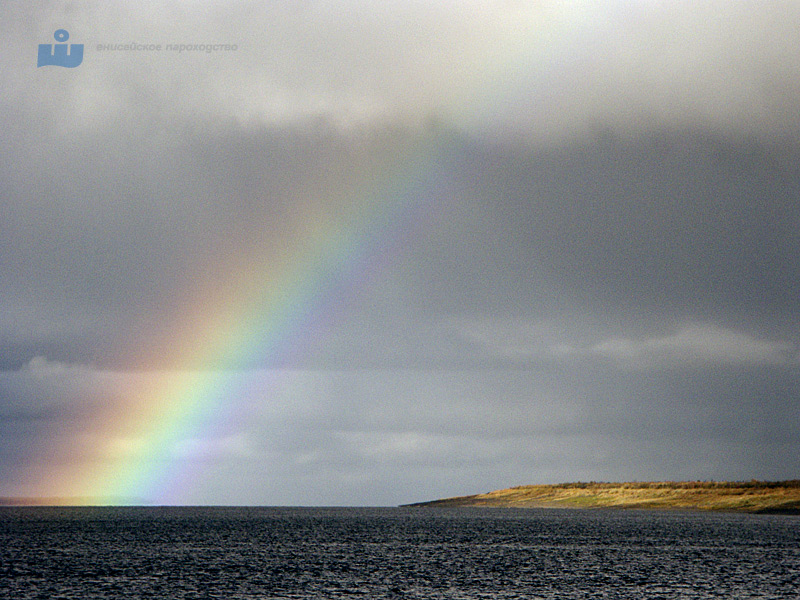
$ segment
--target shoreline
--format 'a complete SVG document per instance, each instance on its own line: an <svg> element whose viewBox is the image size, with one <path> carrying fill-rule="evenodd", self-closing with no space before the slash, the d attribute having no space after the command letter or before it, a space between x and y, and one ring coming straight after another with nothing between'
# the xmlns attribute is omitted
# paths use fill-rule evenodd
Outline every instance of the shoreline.
<svg viewBox="0 0 800 600"><path fill-rule="evenodd" d="M774 481L753 481L744 482L707 482L697 481L675 482L625 482L619 483L585 482L517 486L484 493L411 503L401 506L420 508L484 507L489 508L554 508L640 510L690 510L736 512L759 514L800 514L800 480Z"/></svg>

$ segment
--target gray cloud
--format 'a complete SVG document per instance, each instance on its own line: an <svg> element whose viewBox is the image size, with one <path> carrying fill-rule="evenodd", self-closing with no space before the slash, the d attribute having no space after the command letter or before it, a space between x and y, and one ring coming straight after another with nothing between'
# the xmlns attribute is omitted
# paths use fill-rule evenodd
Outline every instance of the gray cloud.
<svg viewBox="0 0 800 600"><path fill-rule="evenodd" d="M227 369L250 382L252 393L212 408L231 417L227 428L190 432L173 443L168 458L205 474L180 502L391 503L529 482L577 479L790 477L797 469L796 421L800 229L800 160L798 44L800 11L794 2L620 3L581 2L369 3L352 1L225 5L68 3L7 7L3 24L0 173L0 494L15 493L52 466L137 456L146 450L146 435L122 422L106 435L107 456L91 458L102 434L91 429L96 413L133 415L129 390L142 382L180 376L176 344L200 345L206 326L245 303L247 283L262 281L287 254L326 264L309 240L321 231L350 232L361 263L311 291L321 304L302 315L311 325L292 331L290 352L265 352L192 367ZM84 64L75 69L35 68L35 50L59 26L87 47ZM97 51L97 44L140 43L237 44L230 53ZM381 222L360 217L384 207L403 207ZM268 290L250 310L267 310ZM54 457L43 441L70 450Z"/></svg>
<svg viewBox="0 0 800 600"><path fill-rule="evenodd" d="M39 125L65 130L96 129L121 121L166 123L185 116L282 125L326 118L346 128L381 121L403 119L419 122L435 115L453 120L458 126L492 135L530 136L533 140L561 139L612 128L631 136L654 130L708 129L727 133L795 135L798 69L794 60L800 11L795 2L724 2L647 4L622 2L461 3L457 9L446 3L391 2L378 5L354 0L330 3L274 3L267 7L244 4L199 10L191 5L151 4L147 11L96 4L52 6L35 13L11 8L7 20L16 52L6 59L21 62L30 43L52 39L52 22L67 21L87 45L92 68L83 70L79 79L60 78L67 92L56 98L43 92L16 109L39 118ZM96 44L129 43L227 43L239 45L239 50L210 57L199 54L97 52ZM9 97L20 99L34 74L9 67Z"/></svg>
<svg viewBox="0 0 800 600"><path fill-rule="evenodd" d="M583 136L588 132L612 129L628 139L650 131L676 131L699 128L736 135L796 137L798 124L793 108L798 94L796 62L792 59L799 40L795 25L800 17L796 3L739 2L734 6L722 1L698 3L677 2L656 4L587 2L562 8L555 3L545 3L546 26L521 33L514 41L525 50L522 58L510 65L517 71L523 63L525 75L501 70L498 79L514 78L513 91L502 98L490 122L492 129L501 123L510 135L552 141ZM482 109L476 113L476 123L489 111Z"/></svg>
<svg viewBox="0 0 800 600"><path fill-rule="evenodd" d="M128 402L112 392L135 381L156 384L169 374L118 374L35 361L26 371L2 377L2 394L11 391L23 406L48 390L60 389L61 400L24 427L6 412L3 428L17 435L3 436L2 451L5 481L14 483L9 470L23 456L36 455L36 442L83 444L83 450L71 459L97 469L97 460L166 460L194 475L182 490L182 502L286 502L361 503L371 481L375 487L365 496L378 503L410 501L432 495L464 493L513 483L631 478L745 478L754 471L773 478L798 465L793 453L797 416L791 401L798 385L796 370L766 366L686 372L674 369L646 375L584 365L536 370L492 371L266 371L230 374L245 381L246 394L228 398L216 409L227 413L226 426L186 433L172 441L168 454L148 458L146 433L94 431L85 422L96 416L98 406ZM65 396L65 371L89 373L80 380L93 391L94 400L78 404ZM55 457L44 453L31 467L48 469ZM113 383L101 394L97 382ZM98 445L107 449L97 456Z"/></svg>

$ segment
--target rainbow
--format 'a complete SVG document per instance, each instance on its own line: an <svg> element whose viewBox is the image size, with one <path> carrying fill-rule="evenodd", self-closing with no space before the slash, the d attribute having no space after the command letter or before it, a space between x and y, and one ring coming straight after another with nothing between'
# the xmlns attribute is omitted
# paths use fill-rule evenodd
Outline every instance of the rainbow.
<svg viewBox="0 0 800 600"><path fill-rule="evenodd" d="M255 242L249 250L241 249L232 264L224 265L229 280L202 282L185 295L174 322L160 339L135 340L133 353L161 352L169 354L174 371L133 375L122 399L96 420L97 431L114 432L115 446L97 448L91 461L78 469L46 474L42 489L54 490L53 496L90 498L99 503L155 502L164 504L181 503L185 486L198 477L189 462L175 458L174 449L183 441L225 431L242 418L245 403L239 401L250 393L247 369L263 363L280 363L301 350L302 341L323 333L325 326L359 291L390 269L393 255L408 246L418 228L426 226L426 212L437 210L428 200L436 197L437 176L452 149L446 136L428 135L401 151L380 167L361 174L343 198L347 213L333 218L323 212L299 215L297 221L289 224L286 246L265 253ZM459 118L476 119L481 115L476 107L489 105L505 84L502 80L508 73L531 68L531 61L541 70L541 56L547 54L535 37L545 31L541 22L531 31L519 31L500 53L488 54L484 65L476 65L474 80L458 93L462 96L454 100ZM502 65L499 78L492 67ZM131 447L118 447L128 439Z"/></svg>
<svg viewBox="0 0 800 600"><path fill-rule="evenodd" d="M429 188L431 170L437 163L437 145L430 140L419 140L415 147L383 167L384 173L348 196L348 212L339 218L324 221L304 213L289 237L292 243L265 257L256 250L241 253L237 265L225 265L232 272L228 281L203 282L203 302L193 307L190 299L178 309L185 315L158 340L142 340L140 345L149 349L174 346L170 362L178 367L166 372L147 372L129 377L131 385L122 392L123 399L97 418L96 429L104 432L110 445L96 449L92 467L47 475L50 497L72 498L75 503L181 503L184 490L201 475L191 472L191 461L183 461L173 452L182 441L217 434L236 424L245 408L240 401L248 392L259 364L285 363L310 336L321 334L326 325L357 291L380 275L426 219L424 213L436 209L420 199L442 196Z"/></svg>

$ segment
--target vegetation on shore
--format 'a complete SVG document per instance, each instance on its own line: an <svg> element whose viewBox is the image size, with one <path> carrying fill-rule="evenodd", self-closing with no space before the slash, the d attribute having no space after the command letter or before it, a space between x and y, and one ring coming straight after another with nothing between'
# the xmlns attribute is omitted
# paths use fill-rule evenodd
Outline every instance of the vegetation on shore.
<svg viewBox="0 0 800 600"><path fill-rule="evenodd" d="M550 485L525 485L485 493L410 504L405 506L426 507L569 508L650 509L669 509L731 511L757 513L791 513L800 514L800 480L778 481L773 482L752 480L748 482L636 482L618 483L590 482L566 483Z"/></svg>

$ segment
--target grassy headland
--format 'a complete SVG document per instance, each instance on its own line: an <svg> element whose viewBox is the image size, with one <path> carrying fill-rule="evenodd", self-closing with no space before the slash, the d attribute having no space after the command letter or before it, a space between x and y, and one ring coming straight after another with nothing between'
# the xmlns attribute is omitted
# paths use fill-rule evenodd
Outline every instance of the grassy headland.
<svg viewBox="0 0 800 600"><path fill-rule="evenodd" d="M731 511L758 513L791 513L800 514L800 480L770 482L753 480L748 482L684 482L566 483L550 485L532 485L520 486L479 494L442 499L405 505L419 507L495 507L518 508L550 508L669 509Z"/></svg>

